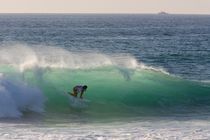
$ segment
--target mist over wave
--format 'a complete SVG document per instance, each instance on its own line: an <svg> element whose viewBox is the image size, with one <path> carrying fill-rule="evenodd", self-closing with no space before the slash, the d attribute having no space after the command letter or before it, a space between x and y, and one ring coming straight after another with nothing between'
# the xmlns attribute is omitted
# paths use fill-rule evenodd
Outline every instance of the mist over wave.
<svg viewBox="0 0 210 140"><path fill-rule="evenodd" d="M167 73L166 71L161 68L154 68L150 66L150 67L147 66L142 63L137 62L137 60L132 56L128 54L109 54L109 55L101 53L95 51L81 52L72 52L67 50L63 48L48 46L29 46L25 44L7 44L0 47L0 64L3 65L8 65L13 66L17 68L21 71L32 68L36 67L47 68L58 68L81 69L87 69L106 66L110 66L123 67L133 69L139 68L144 69L149 69L153 70L160 71Z"/></svg>

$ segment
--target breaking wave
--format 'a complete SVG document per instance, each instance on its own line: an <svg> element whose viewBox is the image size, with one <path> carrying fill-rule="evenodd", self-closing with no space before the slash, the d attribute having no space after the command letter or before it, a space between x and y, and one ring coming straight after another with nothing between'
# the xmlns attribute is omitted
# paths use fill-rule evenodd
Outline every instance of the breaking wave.
<svg viewBox="0 0 210 140"><path fill-rule="evenodd" d="M75 108L70 107L68 98L63 95L64 91L70 91L76 84L85 84L89 86L87 93L84 94L85 98L91 101L87 108L80 110L85 114L91 116L103 116L103 117L136 115L137 116L176 112L185 111L183 112L196 111L206 111L210 104L210 85L207 83L188 81L171 75L161 68L156 68L147 66L142 63L137 61L133 56L123 54L111 55L94 52L72 52L61 48L55 47L37 46L29 47L22 44L4 47L0 47L0 71L3 75L0 79L0 117L20 117L25 111L40 112L44 112L74 113Z"/></svg>

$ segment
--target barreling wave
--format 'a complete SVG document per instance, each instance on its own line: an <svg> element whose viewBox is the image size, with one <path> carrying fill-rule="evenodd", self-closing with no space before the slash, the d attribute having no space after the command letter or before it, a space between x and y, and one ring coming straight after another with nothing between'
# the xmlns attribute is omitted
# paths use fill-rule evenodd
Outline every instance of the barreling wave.
<svg viewBox="0 0 210 140"><path fill-rule="evenodd" d="M15 116L10 112L14 112L20 116L24 110L42 112L45 107L45 112L68 113L79 113L75 109L70 106L67 98L63 95L64 91L70 91L74 85L81 84L87 84L89 88L87 92L84 96L91 101L90 105L86 108L82 110L78 108L81 112L87 115L97 117L95 116L111 117L109 116L148 115L185 111L193 111L196 109L200 111L206 111L210 104L210 85L207 83L187 81L171 75L162 69L158 68L149 67L141 63L137 62L135 58L129 55L124 55L120 54L114 55L109 55L98 53L89 52L81 53L74 53L61 48L37 46L31 47L21 45L0 47L0 72L7 77L6 80L1 79L1 86L10 92L1 91L1 104L6 104L4 109L0 107L0 117ZM12 80L5 85L4 81L8 81L12 76ZM17 83L13 76L21 82Z"/></svg>

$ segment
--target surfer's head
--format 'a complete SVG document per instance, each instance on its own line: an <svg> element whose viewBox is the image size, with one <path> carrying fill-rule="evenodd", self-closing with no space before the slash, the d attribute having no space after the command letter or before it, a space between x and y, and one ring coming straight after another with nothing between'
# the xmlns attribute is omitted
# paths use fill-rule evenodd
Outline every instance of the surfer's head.
<svg viewBox="0 0 210 140"><path fill-rule="evenodd" d="M86 90L88 88L87 85L84 85L83 88L83 90Z"/></svg>

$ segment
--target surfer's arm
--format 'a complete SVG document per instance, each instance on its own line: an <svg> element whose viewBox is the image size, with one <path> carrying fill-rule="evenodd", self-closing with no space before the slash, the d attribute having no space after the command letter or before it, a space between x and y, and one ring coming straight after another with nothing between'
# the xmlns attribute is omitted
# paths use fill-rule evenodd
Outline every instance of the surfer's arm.
<svg viewBox="0 0 210 140"><path fill-rule="evenodd" d="M83 97L82 98L84 91L82 91L80 95L81 100Z"/></svg>

